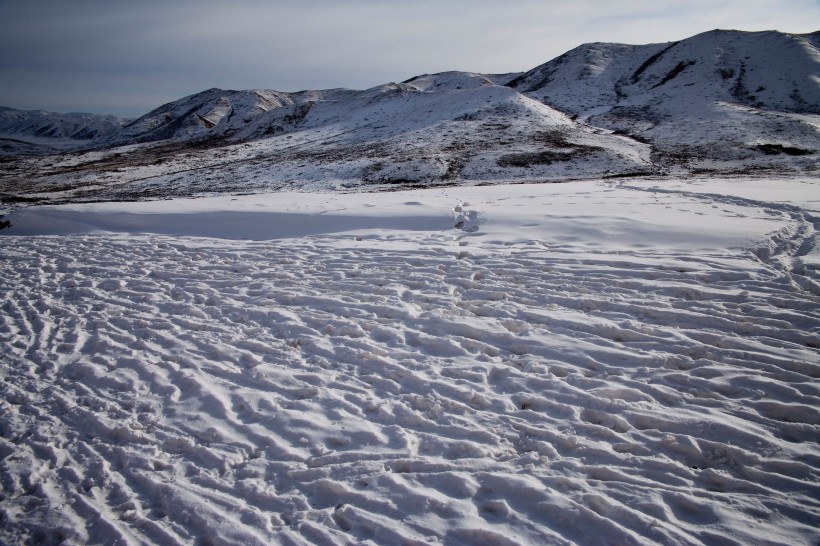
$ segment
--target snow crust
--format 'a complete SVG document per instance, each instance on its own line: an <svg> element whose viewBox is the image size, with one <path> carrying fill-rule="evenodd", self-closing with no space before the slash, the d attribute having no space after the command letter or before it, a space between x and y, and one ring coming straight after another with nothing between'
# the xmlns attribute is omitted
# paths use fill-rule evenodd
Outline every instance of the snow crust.
<svg viewBox="0 0 820 546"><path fill-rule="evenodd" d="M814 544L820 541L820 381L820 293L816 261L820 179L628 180L564 184L439 188L378 194L292 193L136 203L107 203L37 207L15 211L0 239L0 543L247 544Z"/></svg>

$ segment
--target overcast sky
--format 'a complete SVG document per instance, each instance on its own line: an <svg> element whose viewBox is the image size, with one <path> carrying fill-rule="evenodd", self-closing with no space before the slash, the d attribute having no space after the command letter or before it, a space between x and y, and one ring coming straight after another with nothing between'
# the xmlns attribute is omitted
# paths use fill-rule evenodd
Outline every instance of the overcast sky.
<svg viewBox="0 0 820 546"><path fill-rule="evenodd" d="M212 87L231 89L269 88L284 91L338 87L362 89L424 73L459 70L489 73L523 72L585 42L600 41L642 44L682 39L715 28L803 33L820 30L820 0L267 0L127 0L0 0L0 105L23 109L43 109L61 112L79 111L136 117L164 103Z"/></svg>

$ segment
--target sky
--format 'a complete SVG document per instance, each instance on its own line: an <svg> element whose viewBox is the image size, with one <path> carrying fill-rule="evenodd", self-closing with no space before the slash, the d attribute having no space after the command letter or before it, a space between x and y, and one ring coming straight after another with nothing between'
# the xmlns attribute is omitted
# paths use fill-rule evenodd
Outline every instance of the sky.
<svg viewBox="0 0 820 546"><path fill-rule="evenodd" d="M342 87L364 89L392 81L402 81L420 74L456 70L490 73L526 71L586 42L656 43L681 39L713 29L764 30L804 33L820 30L820 0L359 0L126 0L0 0L0 105L21 109L42 109L59 112L86 112L137 117L163 104L209 88L238 89L264 88L288 91Z"/></svg>

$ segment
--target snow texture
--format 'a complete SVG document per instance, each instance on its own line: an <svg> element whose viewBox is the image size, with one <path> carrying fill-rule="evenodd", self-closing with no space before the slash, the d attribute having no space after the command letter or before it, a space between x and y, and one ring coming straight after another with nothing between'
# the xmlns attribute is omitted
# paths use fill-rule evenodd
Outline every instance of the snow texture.
<svg viewBox="0 0 820 546"><path fill-rule="evenodd" d="M820 184L818 178L587 181L568 184L438 188L377 194L295 193L139 203L108 203L26 208L12 214L0 242L0 543L87 544L818 544L820 515L820 319L817 248Z"/></svg>

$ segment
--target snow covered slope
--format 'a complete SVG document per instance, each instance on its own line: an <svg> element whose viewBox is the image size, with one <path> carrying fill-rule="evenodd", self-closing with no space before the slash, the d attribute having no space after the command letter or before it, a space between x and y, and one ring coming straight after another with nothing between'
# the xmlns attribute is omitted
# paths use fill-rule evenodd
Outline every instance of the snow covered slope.
<svg viewBox="0 0 820 546"><path fill-rule="evenodd" d="M816 545L820 540L820 291L817 247L820 192L817 178L722 180L711 177L697 180L628 180L485 187L455 187L373 194L303 193L27 208L9 216L13 226L0 235L0 298L0 544L317 544L590 545Z"/></svg>
<svg viewBox="0 0 820 546"><path fill-rule="evenodd" d="M762 157L768 164L816 164L820 144L820 55L816 43L820 33L809 35L791 35L778 32L745 32L715 30L678 42L640 46L613 44L585 44L510 81L508 85L592 125L609 128L647 140L655 147L654 159L667 166L682 162L691 168L716 169L732 164L760 164ZM790 159L801 154L805 158L795 161Z"/></svg>

